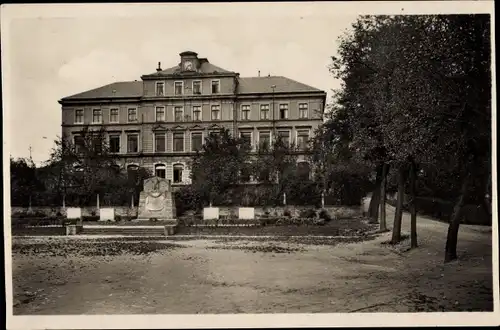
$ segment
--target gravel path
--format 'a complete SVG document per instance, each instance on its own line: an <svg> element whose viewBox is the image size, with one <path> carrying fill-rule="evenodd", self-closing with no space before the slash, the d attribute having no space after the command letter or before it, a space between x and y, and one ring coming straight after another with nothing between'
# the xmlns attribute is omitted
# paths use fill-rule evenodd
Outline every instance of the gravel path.
<svg viewBox="0 0 500 330"><path fill-rule="evenodd" d="M423 311L487 311L493 308L492 284L491 232L472 226L461 226L459 238L459 261L444 265L442 261L447 225L420 217L418 225L420 248L407 252L408 241L396 246L383 244L391 235L387 233L352 243L318 237L321 242L303 238L283 240L251 237L198 239L171 241L156 239L126 242L96 237L77 240L67 237L13 239L14 314L61 315L67 314L232 313L402 312ZM404 214L403 231L409 232L409 216ZM388 208L388 222L392 222L392 209Z"/></svg>

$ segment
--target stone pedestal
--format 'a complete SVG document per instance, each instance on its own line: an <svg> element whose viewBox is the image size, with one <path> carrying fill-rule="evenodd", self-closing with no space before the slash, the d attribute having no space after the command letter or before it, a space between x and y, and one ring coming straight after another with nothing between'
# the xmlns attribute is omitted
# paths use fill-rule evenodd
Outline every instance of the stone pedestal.
<svg viewBox="0 0 500 330"><path fill-rule="evenodd" d="M138 210L138 220L148 220L155 219L159 221L170 221L173 225L177 225L176 212L172 189L171 188L170 181L159 177L153 177L144 181L144 189L140 194Z"/></svg>

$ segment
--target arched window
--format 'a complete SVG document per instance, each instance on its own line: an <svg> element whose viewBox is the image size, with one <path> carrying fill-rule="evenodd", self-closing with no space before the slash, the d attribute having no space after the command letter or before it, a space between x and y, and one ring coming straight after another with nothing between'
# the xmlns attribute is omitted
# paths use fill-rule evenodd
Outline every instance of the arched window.
<svg viewBox="0 0 500 330"><path fill-rule="evenodd" d="M137 171L139 166L135 164L130 164L127 166L127 170L130 171Z"/></svg>
<svg viewBox="0 0 500 330"><path fill-rule="evenodd" d="M180 183L182 182L184 167L182 164L174 164L173 167L173 182L176 183Z"/></svg>
<svg viewBox="0 0 500 330"><path fill-rule="evenodd" d="M166 178L166 166L163 164L158 164L156 165L155 166L155 176L163 178Z"/></svg>
<svg viewBox="0 0 500 330"><path fill-rule="evenodd" d="M304 180L309 180L311 171L310 166L308 162L299 162L297 165L297 173L300 178Z"/></svg>

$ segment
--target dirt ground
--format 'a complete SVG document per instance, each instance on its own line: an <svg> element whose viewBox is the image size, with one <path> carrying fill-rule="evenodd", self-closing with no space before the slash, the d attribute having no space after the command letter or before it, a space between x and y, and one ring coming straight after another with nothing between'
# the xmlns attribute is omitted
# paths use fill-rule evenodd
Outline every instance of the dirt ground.
<svg viewBox="0 0 500 330"><path fill-rule="evenodd" d="M63 237L59 238L17 238L13 240L14 315L110 314L187 313L295 313L456 311L493 311L492 278L492 228L461 225L459 237L459 260L443 265L443 254L447 224L419 217L419 249L406 251L409 242L405 241L399 246L386 245L390 232L356 243L312 244L306 241L255 240L251 237L227 240L215 239L163 241L145 241L113 242L107 239ZM409 232L409 216L404 214L403 232ZM72 250L71 256L61 252L62 247ZM389 206L388 215L391 223L393 212Z"/></svg>

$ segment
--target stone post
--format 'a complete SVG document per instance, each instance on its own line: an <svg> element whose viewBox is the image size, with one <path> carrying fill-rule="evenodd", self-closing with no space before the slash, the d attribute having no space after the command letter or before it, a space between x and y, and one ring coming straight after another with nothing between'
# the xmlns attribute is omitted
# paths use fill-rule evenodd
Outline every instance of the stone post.
<svg viewBox="0 0 500 330"><path fill-rule="evenodd" d="M325 197L324 190L321 194L321 203L323 209L325 206Z"/></svg>
<svg viewBox="0 0 500 330"><path fill-rule="evenodd" d="M283 205L286 205L286 193L283 193Z"/></svg>

